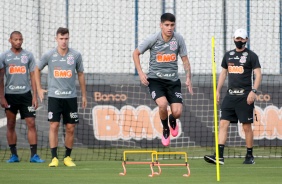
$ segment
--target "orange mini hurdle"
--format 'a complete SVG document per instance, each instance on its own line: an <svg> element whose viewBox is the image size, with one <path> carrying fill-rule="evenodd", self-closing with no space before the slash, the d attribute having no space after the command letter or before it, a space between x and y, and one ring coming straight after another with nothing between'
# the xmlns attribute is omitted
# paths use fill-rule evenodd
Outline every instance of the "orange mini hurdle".
<svg viewBox="0 0 282 184"><path fill-rule="evenodd" d="M152 175L151 177L155 176L154 175L153 166L158 166L159 170L158 175L162 174L161 173L161 169L160 166L184 166L186 167L188 172L186 173L188 174L183 174L184 177L189 177L190 175L190 170L188 162L187 153L185 152L154 152L152 153L152 157L153 159L155 154L156 156L155 155L156 159L156 160L155 164L153 161L150 165L152 171ZM185 163L183 164L161 164L158 160L158 155L174 155L172 154L179 155L184 155L185 159Z"/></svg>
<svg viewBox="0 0 282 184"><path fill-rule="evenodd" d="M146 165L156 164L158 163L154 163L154 157L153 157L154 155L157 156L157 154L152 155L154 154L152 153L157 153L157 151L124 151L123 154L123 159L122 166L124 171L122 172L124 173L120 173L118 174L122 176L126 175L126 166L124 165L143 165L141 164ZM145 153L150 153L151 155L151 162L130 162L126 161L126 154L138 154L142 153L140 154ZM151 172L153 173L148 176L153 176L155 173L155 175L159 175L159 173L158 172L154 172L153 168L151 166ZM160 172L161 169L160 166L158 166Z"/></svg>
<svg viewBox="0 0 282 184"><path fill-rule="evenodd" d="M119 175L124 176L126 175L126 165L146 165L150 165L151 170L151 174L147 175L151 177L152 177L155 175L160 175L162 171L160 166L185 166L187 169L187 174L183 174L184 177L189 177L190 175L190 170L188 162L187 153L185 152L166 152L148 151L124 151L123 154L123 159L122 166L124 171L122 172L124 173L119 173ZM158 160L158 155L174 155L172 154L179 155L184 155L185 161L185 163L183 164L161 164ZM126 154L144 154L148 153L151 154L151 161L149 162L130 162L126 161ZM154 172L154 171L153 167L156 166L158 167L158 172Z"/></svg>

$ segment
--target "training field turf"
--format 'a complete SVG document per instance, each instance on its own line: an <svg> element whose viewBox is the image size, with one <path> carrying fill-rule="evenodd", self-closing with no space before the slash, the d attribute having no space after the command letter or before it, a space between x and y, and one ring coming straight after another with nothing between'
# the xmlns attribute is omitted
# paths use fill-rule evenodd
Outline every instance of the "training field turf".
<svg viewBox="0 0 282 184"><path fill-rule="evenodd" d="M46 183L61 184L91 184L103 184L108 183L119 184L136 184L140 183L145 184L150 183L154 184L158 183L179 184L183 183L200 184L226 183L243 184L274 184L282 183L282 159L271 159L255 158L256 165L242 165L243 159L241 158L229 158L225 160L225 165L220 167L220 182L216 182L216 174L215 165L208 164L202 159L192 159L188 161L190 165L191 175L189 178L181 176L187 172L187 170L184 166L170 167L162 166L162 173L160 176L148 177L150 173L149 165L126 165L127 171L126 176L119 176L119 172L123 172L121 161L76 161L77 167L68 168L64 166L62 160L57 168L48 168L48 163L38 164L33 164L23 161L24 162L10 164L3 162L0 163L0 183L7 184L14 183L27 184L42 184ZM171 163L173 161L166 161L167 163ZM154 168L157 172L157 167Z"/></svg>

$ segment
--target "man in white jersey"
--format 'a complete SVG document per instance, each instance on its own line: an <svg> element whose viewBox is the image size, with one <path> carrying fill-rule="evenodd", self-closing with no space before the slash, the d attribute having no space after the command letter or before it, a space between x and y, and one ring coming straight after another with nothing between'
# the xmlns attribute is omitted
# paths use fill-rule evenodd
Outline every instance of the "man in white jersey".
<svg viewBox="0 0 282 184"><path fill-rule="evenodd" d="M10 34L9 42L11 43L11 49L8 50L0 55L0 95L1 105L5 110L6 115L7 119L7 139L11 152L11 158L6 162L10 163L19 162L16 146L17 141L17 137L15 129L16 125L16 116L19 110L21 117L21 119L25 119L28 129L28 133L27 138L29 142L31 152L30 163L40 163L45 162L37 154L37 134L36 130L35 123L36 110L38 106L34 73L35 61L34 57L32 53L22 48L23 38L22 34L18 31L15 31ZM4 91L4 73L6 78L5 89L5 94ZM30 93L32 88L33 94Z"/></svg>
<svg viewBox="0 0 282 184"><path fill-rule="evenodd" d="M178 54L182 59L186 76L186 81L185 83L190 93L193 94L190 65L184 40L182 36L174 31L175 27L175 16L170 13L166 13L161 16L161 21L160 25L161 31L150 36L141 43L133 52L133 59L142 84L148 86L153 99L159 107L159 113L163 128L162 144L167 147L170 143L170 132L174 137L178 135L179 128L176 119L180 118L182 111L182 103L181 83L178 74L178 67L177 61L178 59ZM145 74L142 70L140 62L140 54L142 54L149 49L150 53L149 74ZM171 113L168 117L168 104L170 104ZM170 124L170 128L169 129L168 120Z"/></svg>
<svg viewBox="0 0 282 184"><path fill-rule="evenodd" d="M49 139L51 152L52 156L52 160L48 167L57 167L59 163L57 154L59 122L62 114L63 118L63 123L66 129L65 138L65 148L66 148L64 160L64 164L69 167L76 166L71 157L70 158L74 140L74 132L75 126L78 122L78 114L76 84L75 85L76 73L77 72L79 82L82 96L82 108L86 108L87 104L84 71L81 54L73 49L68 47L69 39L69 30L66 28L59 27L56 34L57 47L44 54L35 69L36 82L39 99L42 101L47 90L42 89L40 78L40 71L48 64L48 119L50 123Z"/></svg>

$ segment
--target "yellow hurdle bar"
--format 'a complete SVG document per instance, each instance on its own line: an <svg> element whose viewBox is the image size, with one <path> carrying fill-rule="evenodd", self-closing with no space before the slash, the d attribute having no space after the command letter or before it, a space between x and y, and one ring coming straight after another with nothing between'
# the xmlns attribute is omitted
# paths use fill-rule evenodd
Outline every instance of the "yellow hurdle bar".
<svg viewBox="0 0 282 184"><path fill-rule="evenodd" d="M156 160L154 164L154 160L150 166L152 171L152 175L148 175L152 177L154 176L153 166L158 166L159 168L158 176L159 174L160 176L161 172L160 166L185 166L187 169L187 174L183 174L184 177L189 177L190 175L190 169L189 167L187 153L185 152L153 152L152 154L152 158L153 160L155 154L156 156ZM184 155L185 159L185 164L163 164L159 163L158 159L158 155Z"/></svg>
<svg viewBox="0 0 282 184"><path fill-rule="evenodd" d="M126 164L137 165L145 164L150 165L154 162L154 157L152 155L153 153L157 153L157 151L154 151L137 150L133 151L124 151L123 154L123 159L122 166L124 171L123 173L119 173L119 175L123 176L126 175L126 168L125 166ZM144 153L150 153L151 155L151 162L127 162L126 159L126 154L144 154L142 153L146 154ZM154 172L152 168L151 167L152 175L156 174L156 175L160 174L158 172ZM161 170L160 167L161 166L158 166L159 170Z"/></svg>
<svg viewBox="0 0 282 184"><path fill-rule="evenodd" d="M126 153L130 153L132 154L136 153L134 154L147 153L157 153L157 151L148 151L142 150L144 151L124 151L123 154L123 160L126 161ZM153 159L152 157L152 161L153 163Z"/></svg>

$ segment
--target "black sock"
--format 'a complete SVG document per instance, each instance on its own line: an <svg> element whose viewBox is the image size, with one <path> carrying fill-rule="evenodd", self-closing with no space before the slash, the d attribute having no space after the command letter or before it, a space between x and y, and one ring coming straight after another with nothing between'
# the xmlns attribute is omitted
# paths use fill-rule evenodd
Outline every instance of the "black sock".
<svg viewBox="0 0 282 184"><path fill-rule="evenodd" d="M163 127L163 129L168 129L169 128L168 125L168 118L164 119L166 120L161 120Z"/></svg>
<svg viewBox="0 0 282 184"><path fill-rule="evenodd" d="M174 130L176 126L176 120L172 114L169 115L169 121L170 125Z"/></svg>
<svg viewBox="0 0 282 184"><path fill-rule="evenodd" d="M54 157L58 158L57 153L57 147L53 148L51 148L52 160Z"/></svg>
<svg viewBox="0 0 282 184"><path fill-rule="evenodd" d="M219 151L219 158L223 158L224 150L225 145L221 144L218 145Z"/></svg>
<svg viewBox="0 0 282 184"><path fill-rule="evenodd" d="M71 155L71 153L72 149L67 147L65 147L66 149L65 154L65 158Z"/></svg>
<svg viewBox="0 0 282 184"><path fill-rule="evenodd" d="M9 145L11 153L12 154L18 156L17 153L16 144L12 144L10 145Z"/></svg>
<svg viewBox="0 0 282 184"><path fill-rule="evenodd" d="M34 145L30 145L31 155L32 158L36 153L37 155L37 144L32 144Z"/></svg>
<svg viewBox="0 0 282 184"><path fill-rule="evenodd" d="M248 155L252 156L253 154L253 148L247 148L247 155Z"/></svg>

